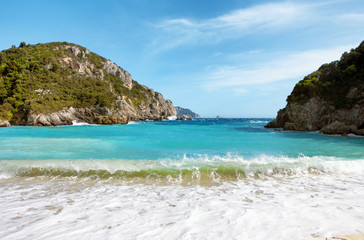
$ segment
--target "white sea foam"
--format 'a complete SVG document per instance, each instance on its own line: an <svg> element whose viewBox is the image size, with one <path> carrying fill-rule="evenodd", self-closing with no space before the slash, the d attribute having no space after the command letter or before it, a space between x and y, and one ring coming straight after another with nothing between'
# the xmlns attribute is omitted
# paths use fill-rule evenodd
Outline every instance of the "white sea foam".
<svg viewBox="0 0 364 240"><path fill-rule="evenodd" d="M173 184L167 185L155 185L65 181L43 181L39 180L15 181L0 180L0 234L3 240L14 239L184 239L288 239L305 239L316 236L338 235L363 231L364 221L363 215L364 209L364 174L348 176L338 175L316 175L278 179L248 179L236 182L226 182L220 185L210 186L195 185L187 187Z"/></svg>
<svg viewBox="0 0 364 240"><path fill-rule="evenodd" d="M168 116L167 119L170 120L176 120L177 118L177 116Z"/></svg>
<svg viewBox="0 0 364 240"><path fill-rule="evenodd" d="M90 125L92 125L84 122L78 122L77 120L73 120L72 123L73 126L79 126Z"/></svg>
<svg viewBox="0 0 364 240"><path fill-rule="evenodd" d="M250 120L249 123L269 123L269 121L255 120Z"/></svg>
<svg viewBox="0 0 364 240"><path fill-rule="evenodd" d="M360 138L364 138L364 136L360 135L350 134L348 134L348 137Z"/></svg>
<svg viewBox="0 0 364 240"><path fill-rule="evenodd" d="M18 176L30 177L43 176L49 176L53 177L64 176L73 176L77 177L98 176L100 177L107 176L119 178L125 176L147 177L151 175L160 180L169 182L166 178L180 174L188 175L193 179L201 177L201 174L206 174L214 181L225 181L235 174L237 179L245 178L268 177L274 176L283 178L291 176L309 176L313 174L340 174L349 175L364 173L364 158L358 159L344 159L336 157L328 157L318 156L310 157L302 155L296 158L283 156L276 156L262 155L258 157L247 159L241 156L228 154L224 156L194 155L192 158L185 155L180 159L140 160L128 160L122 159L100 160L93 159L75 160L60 160L55 159L45 160L0 160L0 174L2 178L10 178ZM181 178L182 184L189 182L188 178ZM139 174L140 171L145 171L144 175ZM170 181L176 182L175 178Z"/></svg>
<svg viewBox="0 0 364 240"><path fill-rule="evenodd" d="M140 123L136 121L130 121L126 124L131 125L137 125Z"/></svg>

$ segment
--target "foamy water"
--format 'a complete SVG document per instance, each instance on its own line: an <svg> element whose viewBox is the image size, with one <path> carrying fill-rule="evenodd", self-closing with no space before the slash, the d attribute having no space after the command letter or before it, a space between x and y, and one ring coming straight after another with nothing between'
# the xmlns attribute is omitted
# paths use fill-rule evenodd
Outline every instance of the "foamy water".
<svg viewBox="0 0 364 240"><path fill-rule="evenodd" d="M177 116L170 116L166 119L171 120L176 120L177 118Z"/></svg>
<svg viewBox="0 0 364 240"><path fill-rule="evenodd" d="M109 183L90 181L64 181L18 180L0 181L0 202L2 210L0 214L0 236L5 239L177 239L304 239L315 236L327 236L348 233L362 232L364 224L364 177L357 175L312 175L303 177L258 179L254 180L250 179L207 186L195 185L187 187L177 184L161 185Z"/></svg>
<svg viewBox="0 0 364 240"><path fill-rule="evenodd" d="M194 239L305 239L318 236L331 236L364 231L364 138L353 137L327 136L312 132L278 132L262 128L268 119L199 119L194 121L132 122L126 125L94 126L77 123L73 126L55 127L13 127L0 129L0 239Z"/></svg>
<svg viewBox="0 0 364 240"><path fill-rule="evenodd" d="M279 157L264 155L251 159L246 159L240 156L233 156L229 154L225 156L215 156L211 157L203 155L195 156L193 159L186 156L179 160L166 159L152 160L138 160L112 159L108 160L86 159L53 159L31 160L0 160L0 179L25 178L47 178L51 180L68 178L72 179L85 180L90 179L103 181L110 180L116 180L125 183L162 183L167 184L176 183L184 185L199 184L211 184L248 179L254 179L270 177L280 178L327 174L332 175L336 174L359 175L364 172L364 158L360 159L353 159L349 160L335 157L309 157L304 155L294 158L282 156Z"/></svg>
<svg viewBox="0 0 364 240"><path fill-rule="evenodd" d="M78 122L77 120L73 120L75 121L72 121L72 125L75 126L83 126L88 125L92 125L94 124L90 124L83 122Z"/></svg>

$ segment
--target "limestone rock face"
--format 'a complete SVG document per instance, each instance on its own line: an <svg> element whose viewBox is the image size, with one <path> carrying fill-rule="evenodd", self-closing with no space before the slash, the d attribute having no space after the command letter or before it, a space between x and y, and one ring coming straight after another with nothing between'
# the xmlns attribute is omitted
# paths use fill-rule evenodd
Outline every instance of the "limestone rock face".
<svg viewBox="0 0 364 240"><path fill-rule="evenodd" d="M326 134L340 134L344 135L352 133L359 135L364 135L364 41L356 49L352 49L349 53L344 53L339 61L335 61L329 64L324 64L316 71L307 76L297 84L288 98L286 107L278 111L277 118L265 126L268 128L282 128L285 130L308 131L319 131Z"/></svg>
<svg viewBox="0 0 364 240"><path fill-rule="evenodd" d="M28 45L24 47L0 51L0 65L5 67L0 69L0 88L11 89L17 80L14 76L23 75L22 83L15 88L21 92L9 91L2 91L0 98L0 127L6 127L12 125L47 126L70 125L73 121L95 124L124 124L129 121L150 120L161 120L178 115L171 100L166 100L161 93L140 84L132 79L130 74L113 62L94 53L79 45L63 42L55 42L46 44ZM19 66L11 68L14 58Z"/></svg>
<svg viewBox="0 0 364 240"><path fill-rule="evenodd" d="M78 122L84 122L92 124L125 124L129 121L152 120L163 120L170 116L176 116L176 111L171 100L165 100L161 94L152 90L155 95L152 100L154 100L153 104L140 106L138 109L133 108L126 100L117 100L118 107L114 109L110 109L106 107L101 107L97 106L93 108L75 108L71 107L61 111L45 114L46 113L32 114L28 116L25 125L32 126L47 126L70 125L75 121ZM0 122L0 126L10 126L9 121ZM154 101L156 97L157 101Z"/></svg>
<svg viewBox="0 0 364 240"><path fill-rule="evenodd" d="M70 107L69 109L56 112L48 114L40 113L42 114L33 114L29 116L27 120L26 125L33 126L50 126L67 125L71 125L73 121L80 122L84 122L92 124L123 124L127 123L127 118L124 113L119 111L115 112L111 111L107 108L97 108L93 109L83 108L74 108Z"/></svg>
<svg viewBox="0 0 364 240"><path fill-rule="evenodd" d="M0 127L10 127L11 126L9 122L10 121L4 120L6 121L1 121L0 119Z"/></svg>
<svg viewBox="0 0 364 240"><path fill-rule="evenodd" d="M357 127L354 125L347 125L341 122L337 121L334 122L329 124L324 127L319 131L326 134L340 134L345 135L350 133L354 133L357 131Z"/></svg>
<svg viewBox="0 0 364 240"><path fill-rule="evenodd" d="M106 71L106 72L115 76L117 76L120 78L124 85L126 87L130 90L132 87L132 78L130 74L123 69L118 66L114 63L109 60L104 64L104 67L103 67Z"/></svg>
<svg viewBox="0 0 364 240"><path fill-rule="evenodd" d="M84 122L92 124L125 124L129 121L152 120L163 120L170 116L176 116L177 114L172 102L169 100L165 100L161 94L153 90L148 88L154 95L148 100L152 102L150 105L141 105L137 110L129 103L130 101L122 99L115 101L118 107L114 109L110 109L106 107L97 106L93 108L76 108L70 107L61 111L45 114L46 113L32 114L28 116L25 125L32 126L47 126L70 125L75 121L78 122ZM9 121L4 121L4 126L10 126ZM0 122L0 127L2 123Z"/></svg>
<svg viewBox="0 0 364 240"><path fill-rule="evenodd" d="M179 118L183 118L184 116L184 115L188 117L195 118L200 118L200 115L194 112L189 109L176 106L175 108L177 112L177 117Z"/></svg>
<svg viewBox="0 0 364 240"><path fill-rule="evenodd" d="M109 74L111 74L120 78L124 86L130 90L132 87L132 78L130 74L126 71L114 63L112 61L108 60L103 63L102 69L96 70L95 65L88 60L88 56L91 52L88 50L83 50L76 46L68 45L64 47L69 50L75 57L67 57L63 58L63 62L73 69L79 73L101 78L102 79L104 78L104 74L103 69Z"/></svg>
<svg viewBox="0 0 364 240"><path fill-rule="evenodd" d="M132 119L134 120L138 120L142 118L144 119L155 120L161 120L165 119L170 116L176 116L177 114L176 110L173 105L172 101L164 99L163 95L145 86L141 86L145 89L150 93L149 97L150 97L149 101L152 103L148 105L141 105L138 110L137 113L137 119Z"/></svg>
<svg viewBox="0 0 364 240"><path fill-rule="evenodd" d="M364 127L364 104L356 104L350 109L336 109L330 104L317 98L313 98L304 104L295 103L287 104L286 108L279 111L276 119L269 123L266 127L271 128L283 128L284 130L307 131L319 131L326 134L347 134L351 133L355 134L362 135Z"/></svg>

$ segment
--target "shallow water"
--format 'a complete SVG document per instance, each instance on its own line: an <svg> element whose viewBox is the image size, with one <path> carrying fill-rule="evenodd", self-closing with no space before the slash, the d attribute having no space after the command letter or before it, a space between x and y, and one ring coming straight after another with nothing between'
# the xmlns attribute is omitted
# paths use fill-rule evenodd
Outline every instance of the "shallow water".
<svg viewBox="0 0 364 240"><path fill-rule="evenodd" d="M304 239L316 236L327 236L364 231L364 138L352 137L328 136L311 132L281 132L262 128L270 119L202 119L191 121L133 122L127 125L98 126L84 125L61 127L13 127L0 129L0 221L0 236L4 239L154 239Z"/></svg>

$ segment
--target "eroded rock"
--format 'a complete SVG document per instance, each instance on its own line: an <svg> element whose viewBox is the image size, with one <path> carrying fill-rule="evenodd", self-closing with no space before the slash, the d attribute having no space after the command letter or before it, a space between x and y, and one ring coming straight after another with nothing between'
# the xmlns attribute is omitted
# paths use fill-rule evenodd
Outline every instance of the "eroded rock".
<svg viewBox="0 0 364 240"><path fill-rule="evenodd" d="M0 127L9 127L12 125L8 122L10 121L4 120L0 120Z"/></svg>

